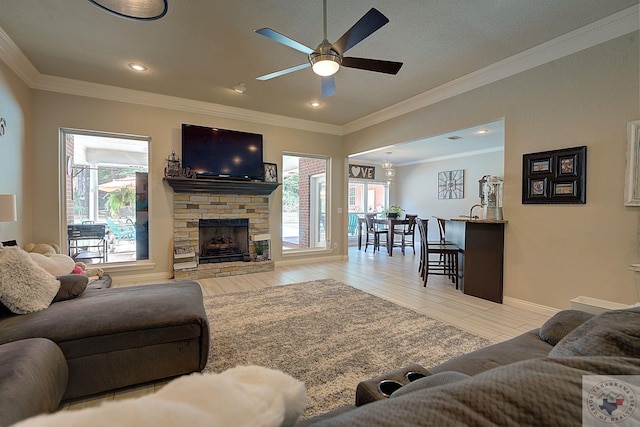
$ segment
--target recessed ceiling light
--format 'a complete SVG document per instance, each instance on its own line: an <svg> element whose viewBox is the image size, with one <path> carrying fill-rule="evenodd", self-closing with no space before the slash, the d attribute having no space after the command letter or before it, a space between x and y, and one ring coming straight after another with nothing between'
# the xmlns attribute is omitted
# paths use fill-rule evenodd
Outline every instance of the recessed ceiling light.
<svg viewBox="0 0 640 427"><path fill-rule="evenodd" d="M455 136L451 136L446 139L452 140L456 140L461 139L463 138L461 136L453 135Z"/></svg>
<svg viewBox="0 0 640 427"><path fill-rule="evenodd" d="M136 71L146 71L147 69L147 67L141 64L133 63L128 64L128 66L132 69Z"/></svg>
<svg viewBox="0 0 640 427"><path fill-rule="evenodd" d="M316 108L320 106L321 104L321 103L317 101L313 101L309 103L310 106Z"/></svg>
<svg viewBox="0 0 640 427"><path fill-rule="evenodd" d="M476 132L479 134L484 134L490 132L486 129L482 129Z"/></svg>
<svg viewBox="0 0 640 427"><path fill-rule="evenodd" d="M240 83L237 85L232 87L233 90L238 93L243 93L245 92L247 88L245 83Z"/></svg>

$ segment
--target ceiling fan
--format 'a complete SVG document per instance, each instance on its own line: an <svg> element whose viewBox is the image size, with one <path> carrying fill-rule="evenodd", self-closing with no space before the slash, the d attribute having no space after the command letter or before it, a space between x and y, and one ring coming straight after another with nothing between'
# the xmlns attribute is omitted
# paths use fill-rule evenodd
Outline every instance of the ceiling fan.
<svg viewBox="0 0 640 427"><path fill-rule="evenodd" d="M312 66L312 70L322 78L322 97L327 97L336 93L334 75L341 66L396 75L404 63L366 58L344 57L343 54L389 22L389 19L373 7L332 45L327 39L327 2L323 0L323 21L324 39L314 50L270 28L261 28L255 32L270 39L308 55L308 62L258 77L257 80L267 80L307 68Z"/></svg>

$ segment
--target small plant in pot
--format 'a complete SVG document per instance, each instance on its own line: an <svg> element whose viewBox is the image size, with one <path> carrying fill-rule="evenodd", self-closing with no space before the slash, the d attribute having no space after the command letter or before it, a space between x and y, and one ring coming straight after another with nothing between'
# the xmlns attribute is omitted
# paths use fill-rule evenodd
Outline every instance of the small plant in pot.
<svg viewBox="0 0 640 427"><path fill-rule="evenodd" d="M386 209L384 211L387 218L391 219L395 219L399 217L404 210L398 205L392 205Z"/></svg>
<svg viewBox="0 0 640 427"><path fill-rule="evenodd" d="M259 242L255 242L257 243L254 243L256 255L256 260L260 261L264 259L264 253L266 249L266 244Z"/></svg>

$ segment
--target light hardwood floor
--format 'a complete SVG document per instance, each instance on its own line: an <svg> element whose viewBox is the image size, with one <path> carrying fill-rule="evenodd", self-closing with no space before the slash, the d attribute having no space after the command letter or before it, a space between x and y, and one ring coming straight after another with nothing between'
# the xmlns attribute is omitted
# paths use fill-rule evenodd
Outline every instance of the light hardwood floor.
<svg viewBox="0 0 640 427"><path fill-rule="evenodd" d="M355 247L350 247L348 261L315 262L311 263L279 266L271 272L220 278L201 279L200 282L205 296L252 290L313 280L332 278L369 293L461 328L496 342L503 341L540 326L547 320L549 316L468 296L455 289L454 285L443 276L430 276L426 289L418 275L419 254L414 255L410 248L404 257L397 248L392 258L384 252L360 251ZM153 384L149 384L69 402L64 405L64 409L75 409L97 405L103 401L133 397L151 393L164 385L167 381L161 381Z"/></svg>

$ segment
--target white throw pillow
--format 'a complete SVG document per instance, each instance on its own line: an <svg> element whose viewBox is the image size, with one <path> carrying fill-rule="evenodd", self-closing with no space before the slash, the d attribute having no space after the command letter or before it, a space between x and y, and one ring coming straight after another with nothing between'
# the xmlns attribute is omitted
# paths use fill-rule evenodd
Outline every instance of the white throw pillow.
<svg viewBox="0 0 640 427"><path fill-rule="evenodd" d="M75 261L70 256L62 254L54 254L46 256L42 254L30 252L29 255L35 262L39 266L49 273L55 276L70 274L75 266Z"/></svg>
<svg viewBox="0 0 640 427"><path fill-rule="evenodd" d="M0 300L8 309L17 314L26 314L44 309L48 307L60 288L60 283L55 277L36 264L31 258L27 252L18 247L0 247Z"/></svg>

